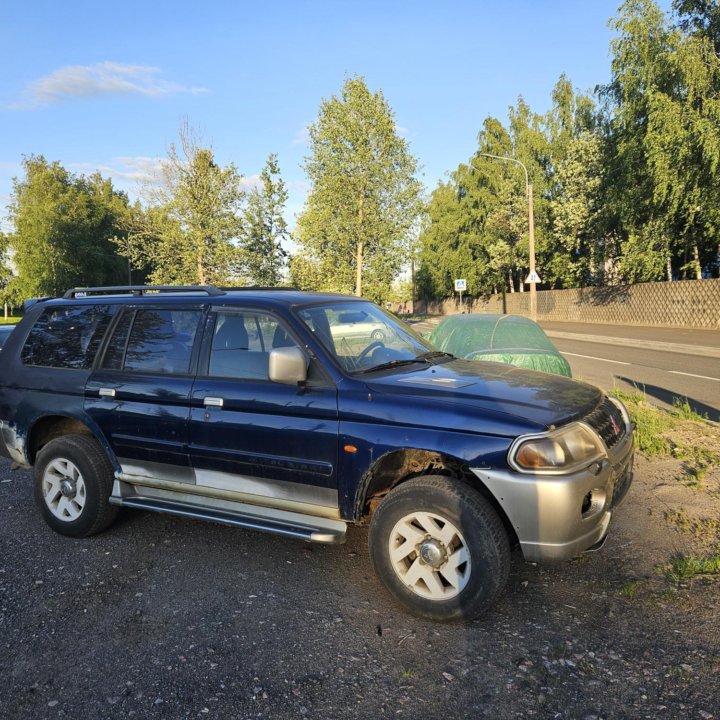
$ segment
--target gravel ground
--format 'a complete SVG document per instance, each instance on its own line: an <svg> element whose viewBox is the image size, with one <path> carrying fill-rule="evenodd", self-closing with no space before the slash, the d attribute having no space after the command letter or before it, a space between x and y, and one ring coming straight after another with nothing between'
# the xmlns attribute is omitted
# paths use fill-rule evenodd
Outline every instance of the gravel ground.
<svg viewBox="0 0 720 720"><path fill-rule="evenodd" d="M0 718L324 718L413 717L434 718L720 718L719 585L708 578L673 588L654 568L696 538L662 519L669 498L657 489L673 484L676 467L639 460L636 480L603 551L545 569L524 563L516 552L507 593L492 612L470 625L438 625L414 618L396 607L374 576L366 551L366 529L352 529L344 546L310 545L258 533L142 512L123 512L112 529L87 541L62 538L45 526L34 507L30 474L0 460L0 498L5 508L0 532ZM693 506L718 509L720 480L715 473L705 497L685 487Z"/></svg>

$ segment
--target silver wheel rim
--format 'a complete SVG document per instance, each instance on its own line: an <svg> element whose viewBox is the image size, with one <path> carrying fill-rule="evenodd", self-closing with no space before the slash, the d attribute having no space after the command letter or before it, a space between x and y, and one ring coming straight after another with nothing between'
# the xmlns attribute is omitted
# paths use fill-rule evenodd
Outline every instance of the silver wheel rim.
<svg viewBox="0 0 720 720"><path fill-rule="evenodd" d="M82 475L76 465L69 460L62 458L56 458L49 463L45 469L42 480L42 493L47 507L55 517L64 522L72 522L80 517L86 502L86 487Z"/></svg>
<svg viewBox="0 0 720 720"><path fill-rule="evenodd" d="M454 524L441 516L426 512L415 512L405 516L397 522L389 536L389 555L392 567L402 583L419 596L434 601L443 601L457 596L466 586L470 578L471 568L470 554L463 536Z"/></svg>

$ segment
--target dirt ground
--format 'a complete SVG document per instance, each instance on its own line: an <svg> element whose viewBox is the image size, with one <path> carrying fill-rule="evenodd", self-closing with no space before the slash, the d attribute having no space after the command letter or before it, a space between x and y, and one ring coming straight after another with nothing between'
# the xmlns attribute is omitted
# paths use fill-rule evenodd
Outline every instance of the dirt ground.
<svg viewBox="0 0 720 720"><path fill-rule="evenodd" d="M469 625L440 625L418 620L396 606L374 577L367 555L367 530L353 529L345 546L313 546L257 533L149 513L123 512L112 530L80 542L54 535L41 521L33 505L31 477L0 460L0 496L4 509L0 533L0 712L2 718L289 718L528 718L604 719L647 718L720 719L720 582L711 573L680 577L669 572L674 555L711 557L720 544L720 467L711 467L700 480L690 478L683 458L648 460L638 456L635 481L602 550L562 564L541 567L525 563L516 552L506 594L489 614Z"/></svg>

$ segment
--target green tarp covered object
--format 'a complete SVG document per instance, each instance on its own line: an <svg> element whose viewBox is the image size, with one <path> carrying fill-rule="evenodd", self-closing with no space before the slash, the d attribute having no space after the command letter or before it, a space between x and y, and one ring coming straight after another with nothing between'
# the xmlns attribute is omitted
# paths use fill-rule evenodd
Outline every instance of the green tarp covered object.
<svg viewBox="0 0 720 720"><path fill-rule="evenodd" d="M459 358L507 363L519 367L571 377L571 370L568 363L555 347L538 324L522 316L492 314L467 314L447 317L436 327L430 336L430 341L438 350L450 353Z"/></svg>

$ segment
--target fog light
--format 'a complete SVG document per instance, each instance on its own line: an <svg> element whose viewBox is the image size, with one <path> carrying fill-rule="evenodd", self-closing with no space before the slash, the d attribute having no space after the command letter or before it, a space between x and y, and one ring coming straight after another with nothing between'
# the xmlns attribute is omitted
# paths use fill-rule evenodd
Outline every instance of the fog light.
<svg viewBox="0 0 720 720"><path fill-rule="evenodd" d="M603 488L595 488L586 494L583 498L581 506L581 515L583 519L587 519L593 517L602 511L605 507L607 498L607 494Z"/></svg>

